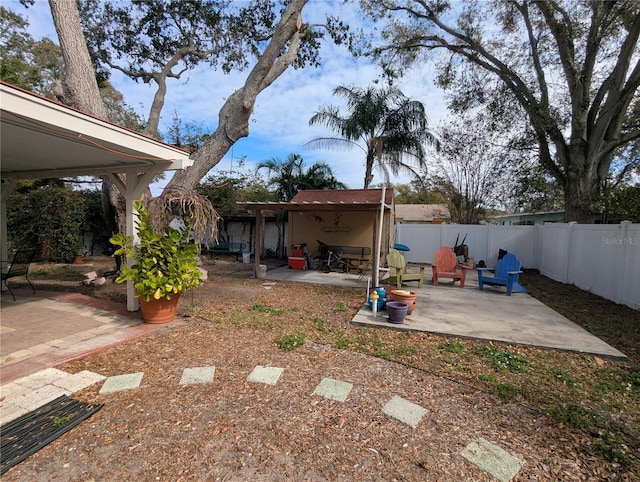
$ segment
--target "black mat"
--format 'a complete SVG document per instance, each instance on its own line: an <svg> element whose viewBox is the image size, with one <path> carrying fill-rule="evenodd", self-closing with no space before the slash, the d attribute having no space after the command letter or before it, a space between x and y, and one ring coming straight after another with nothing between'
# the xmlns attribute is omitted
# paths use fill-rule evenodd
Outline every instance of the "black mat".
<svg viewBox="0 0 640 482"><path fill-rule="evenodd" d="M79 424L102 408L103 404L93 405L77 401L64 395L55 400L0 427L0 476L8 470Z"/></svg>

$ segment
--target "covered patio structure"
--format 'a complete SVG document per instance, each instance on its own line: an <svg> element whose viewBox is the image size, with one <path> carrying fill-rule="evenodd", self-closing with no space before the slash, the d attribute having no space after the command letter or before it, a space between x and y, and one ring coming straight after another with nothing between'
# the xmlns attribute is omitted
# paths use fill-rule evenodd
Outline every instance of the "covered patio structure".
<svg viewBox="0 0 640 482"><path fill-rule="evenodd" d="M132 236L134 243L137 236L134 226L135 214L132 203L141 197L155 176L164 171L183 169L193 163L187 152L125 128L97 118L41 96L0 81L0 104L1 132L0 153L1 195L0 220L0 253L3 260L7 260L7 201L21 179L57 178L81 176L105 176L111 179L126 199L126 234ZM135 312L138 308L137 300L134 296L133 285L130 281L127 288L127 309Z"/></svg>
<svg viewBox="0 0 640 482"><path fill-rule="evenodd" d="M293 245L307 244L311 253L316 250L315 244L319 240L330 246L345 246L367 248L370 254L368 268L376 282L380 267L392 241L394 220L393 197L393 189L376 189L336 190L315 190L301 191L289 202L247 202L239 203L256 216L255 273L260 277L260 261L264 246L264 213L283 210L288 212L288 242Z"/></svg>

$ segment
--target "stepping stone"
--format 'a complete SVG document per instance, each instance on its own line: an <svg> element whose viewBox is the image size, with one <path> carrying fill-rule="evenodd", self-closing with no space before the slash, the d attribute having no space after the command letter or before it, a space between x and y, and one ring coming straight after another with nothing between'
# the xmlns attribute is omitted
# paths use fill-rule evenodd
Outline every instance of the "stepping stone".
<svg viewBox="0 0 640 482"><path fill-rule="evenodd" d="M322 396L328 399L343 402L345 401L353 387L352 384L329 378L324 378L316 388L314 394Z"/></svg>
<svg viewBox="0 0 640 482"><path fill-rule="evenodd" d="M71 392L76 392L101 381L105 380L105 376L86 370L56 380L51 384L62 388Z"/></svg>
<svg viewBox="0 0 640 482"><path fill-rule="evenodd" d="M273 367L269 367L258 365L253 370L248 376L247 381L254 382L262 383L271 385L275 385L278 381L280 377L284 370L283 368Z"/></svg>
<svg viewBox="0 0 640 482"><path fill-rule="evenodd" d="M468 444L460 453L464 458L487 472L497 479L502 482L509 482L518 472L523 467L524 463L519 459L500 447L489 442L481 437L476 440Z"/></svg>
<svg viewBox="0 0 640 482"><path fill-rule="evenodd" d="M382 409L385 414L402 422L415 429L421 419L426 413L426 409L418 405L408 401L395 395Z"/></svg>
<svg viewBox="0 0 640 482"><path fill-rule="evenodd" d="M99 392L99 394L103 394L112 393L128 389L138 388L141 382L143 376L143 372L139 372L137 373L127 374L109 377L106 380Z"/></svg>
<svg viewBox="0 0 640 482"><path fill-rule="evenodd" d="M214 365L209 367L202 367L188 368L184 369L179 385L199 384L211 382L214 379L215 369Z"/></svg>

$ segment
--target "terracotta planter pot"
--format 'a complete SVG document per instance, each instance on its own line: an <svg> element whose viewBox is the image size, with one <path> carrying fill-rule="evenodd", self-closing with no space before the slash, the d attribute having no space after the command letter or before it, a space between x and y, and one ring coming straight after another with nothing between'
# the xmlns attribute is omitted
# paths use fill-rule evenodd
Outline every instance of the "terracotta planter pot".
<svg viewBox="0 0 640 482"><path fill-rule="evenodd" d="M400 290L391 290L391 299L398 302L405 303L408 307L407 315L409 315L413 312L416 307L416 301L417 293L415 292Z"/></svg>
<svg viewBox="0 0 640 482"><path fill-rule="evenodd" d="M145 301L139 297L140 307L143 319L146 323L167 323L173 320L175 317L180 294L176 294L169 300L165 298L161 298L157 300L151 297L150 301Z"/></svg>

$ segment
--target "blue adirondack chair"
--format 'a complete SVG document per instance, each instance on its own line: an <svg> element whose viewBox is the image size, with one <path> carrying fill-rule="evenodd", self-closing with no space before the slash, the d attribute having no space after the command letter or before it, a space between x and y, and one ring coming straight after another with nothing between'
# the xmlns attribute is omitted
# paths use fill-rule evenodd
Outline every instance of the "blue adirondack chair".
<svg viewBox="0 0 640 482"><path fill-rule="evenodd" d="M510 296L513 291L518 292L526 292L526 289L518 283L519 274L521 274L521 262L511 253L507 253L498 261L495 268L477 268L479 289L483 290L484 284L499 286L505 286L507 290L507 296Z"/></svg>

